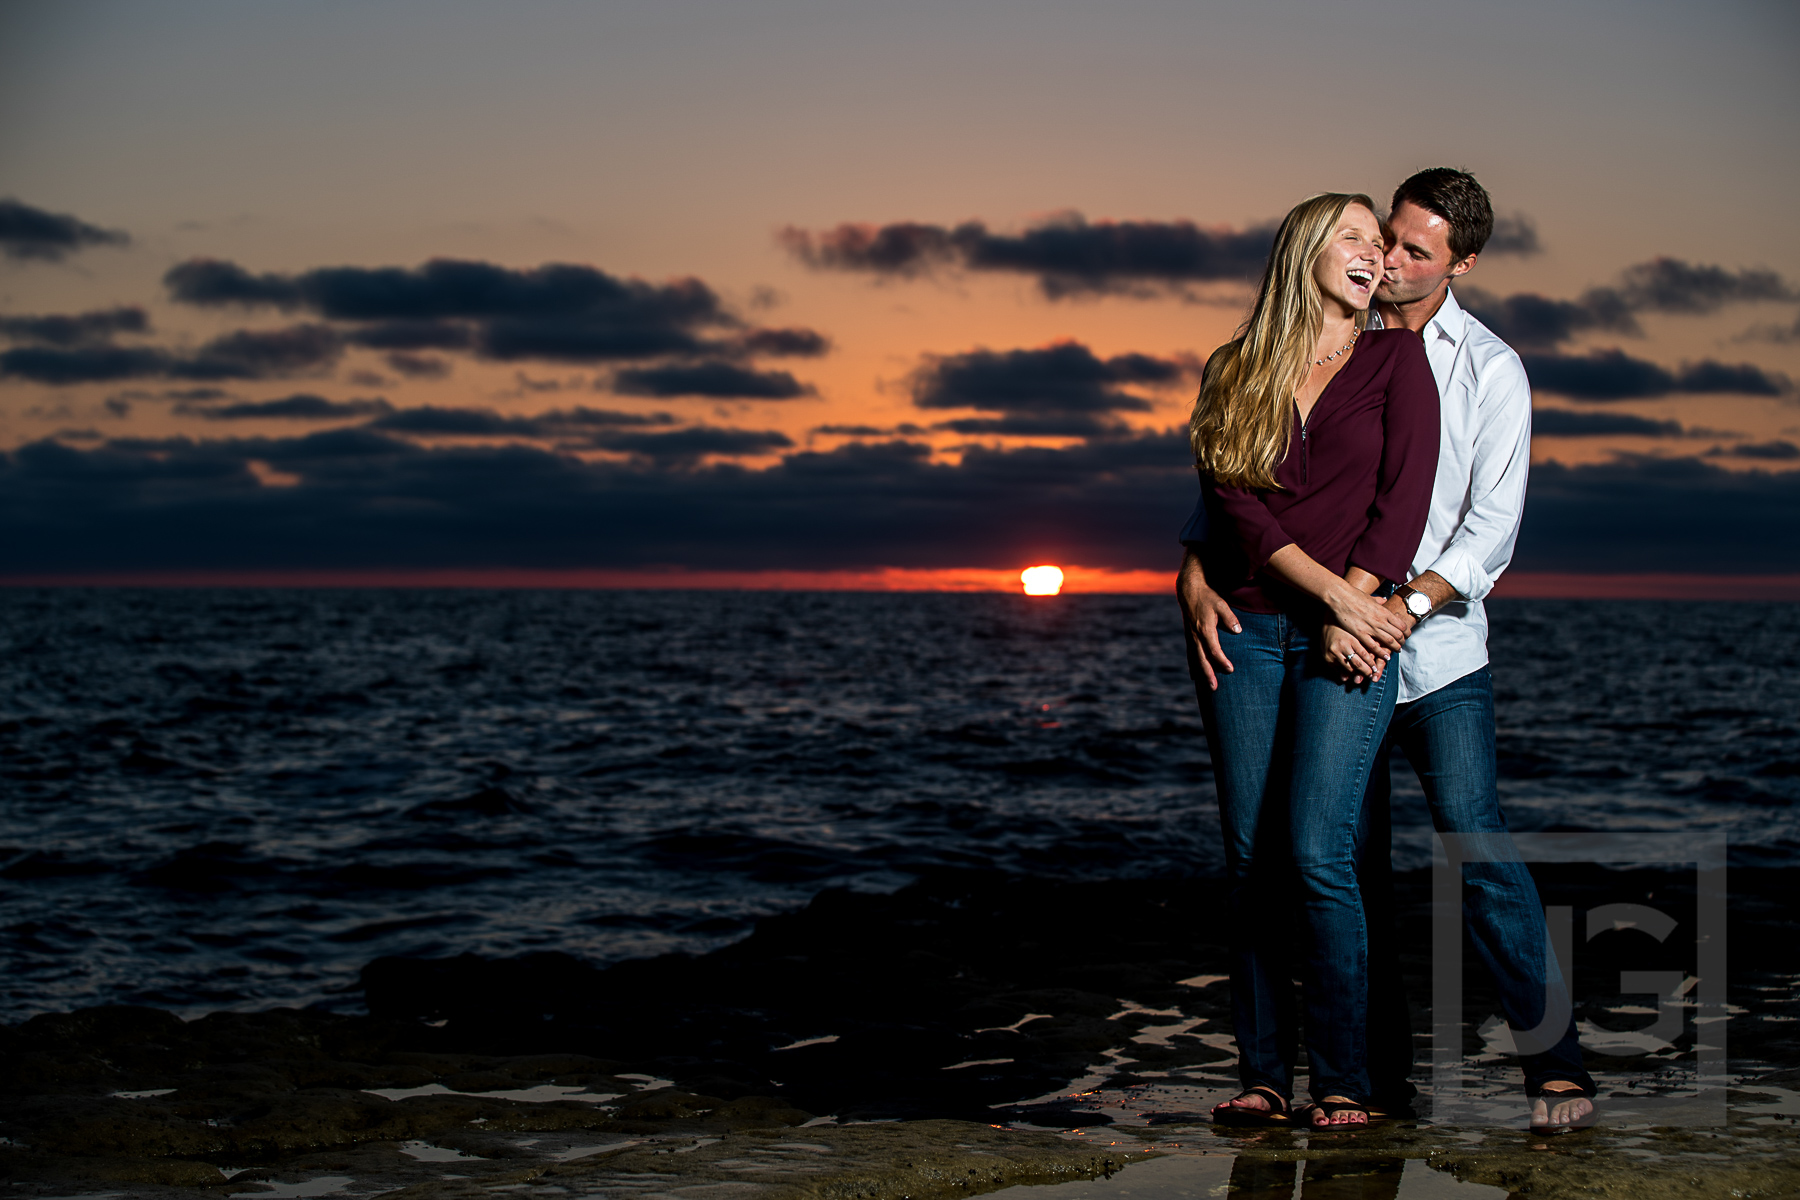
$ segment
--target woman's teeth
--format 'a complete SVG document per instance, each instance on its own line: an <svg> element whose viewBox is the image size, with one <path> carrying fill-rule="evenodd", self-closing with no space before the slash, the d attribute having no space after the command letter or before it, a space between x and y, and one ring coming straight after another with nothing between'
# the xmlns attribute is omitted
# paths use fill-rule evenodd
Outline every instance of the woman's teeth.
<svg viewBox="0 0 1800 1200"><path fill-rule="evenodd" d="M1352 282L1364 287L1370 286L1373 280L1373 273L1369 271L1360 269L1352 269L1346 273Z"/></svg>

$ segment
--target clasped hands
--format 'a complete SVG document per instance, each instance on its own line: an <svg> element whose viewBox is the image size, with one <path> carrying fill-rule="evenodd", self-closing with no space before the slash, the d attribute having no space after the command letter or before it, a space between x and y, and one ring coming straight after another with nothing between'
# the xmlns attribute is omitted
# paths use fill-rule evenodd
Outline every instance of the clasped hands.
<svg viewBox="0 0 1800 1200"><path fill-rule="evenodd" d="M1380 679L1393 653L1399 650L1417 623L1398 600L1379 601L1368 593L1378 581L1353 566L1350 578L1332 577L1322 597L1333 619L1323 630L1322 658L1345 684L1356 685ZM1205 680L1209 689L1217 690L1219 674L1235 670L1220 642L1219 628L1240 633L1241 625L1225 599L1207 584L1197 557L1190 551L1177 578L1177 591L1187 635L1191 673Z"/></svg>
<svg viewBox="0 0 1800 1200"><path fill-rule="evenodd" d="M1342 681L1354 686L1380 679L1392 654L1400 649L1418 622L1404 608L1378 600L1347 580L1341 589L1334 589L1325 599L1333 620L1323 627L1322 642L1323 657L1327 667L1337 670Z"/></svg>

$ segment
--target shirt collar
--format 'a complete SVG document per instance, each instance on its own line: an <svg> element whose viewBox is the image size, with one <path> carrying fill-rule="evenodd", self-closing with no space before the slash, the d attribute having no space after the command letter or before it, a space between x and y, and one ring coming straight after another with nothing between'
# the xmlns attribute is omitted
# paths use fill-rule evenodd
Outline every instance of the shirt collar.
<svg viewBox="0 0 1800 1200"><path fill-rule="evenodd" d="M1445 300L1429 324L1436 328L1438 334L1453 345L1458 344L1467 331L1468 315L1456 300L1453 289L1446 289ZM1378 330L1386 327L1378 309L1371 305L1367 328Z"/></svg>
<svg viewBox="0 0 1800 1200"><path fill-rule="evenodd" d="M1460 343L1467 330L1468 315L1458 302L1452 289L1447 289L1443 304L1429 323L1437 329L1439 335L1454 344Z"/></svg>

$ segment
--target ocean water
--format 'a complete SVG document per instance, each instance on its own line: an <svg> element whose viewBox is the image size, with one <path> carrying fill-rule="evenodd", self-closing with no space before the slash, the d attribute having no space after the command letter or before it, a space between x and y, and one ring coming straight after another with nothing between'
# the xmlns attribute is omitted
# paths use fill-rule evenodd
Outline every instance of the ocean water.
<svg viewBox="0 0 1800 1200"><path fill-rule="evenodd" d="M800 904L827 885L888 890L933 867L978 868L1077 879L1217 873L1221 863L1210 771L1170 597L1134 596L456 591L62 590L0 590L0 1020L95 1003L152 1004L184 1013L317 1002L353 1010L357 970L377 955L561 950L603 962L675 950L704 951L744 935L758 916ZM1502 793L1514 828L1724 832L1738 864L1800 865L1800 605L1501 601L1492 605ZM1399 764L1396 824L1428 823L1416 786ZM1423 838L1399 837L1399 866L1425 865Z"/></svg>

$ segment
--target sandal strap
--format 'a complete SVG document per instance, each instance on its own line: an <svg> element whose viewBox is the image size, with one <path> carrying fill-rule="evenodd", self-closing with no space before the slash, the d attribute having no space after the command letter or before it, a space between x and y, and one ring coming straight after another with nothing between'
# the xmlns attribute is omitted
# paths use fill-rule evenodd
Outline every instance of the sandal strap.
<svg viewBox="0 0 1800 1200"><path fill-rule="evenodd" d="M1253 1095L1262 1095L1271 1101L1270 1113L1288 1115L1290 1106L1289 1101L1271 1086L1265 1085L1254 1085L1244 1090L1230 1100L1215 1107L1220 1108L1232 1107L1243 1108L1234 1102ZM1257 1111L1252 1109L1246 1111Z"/></svg>

